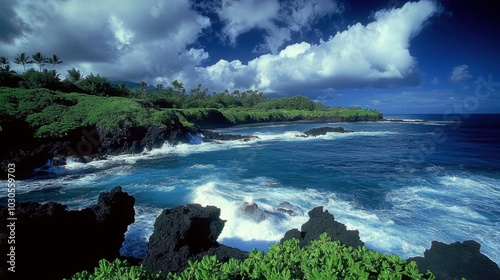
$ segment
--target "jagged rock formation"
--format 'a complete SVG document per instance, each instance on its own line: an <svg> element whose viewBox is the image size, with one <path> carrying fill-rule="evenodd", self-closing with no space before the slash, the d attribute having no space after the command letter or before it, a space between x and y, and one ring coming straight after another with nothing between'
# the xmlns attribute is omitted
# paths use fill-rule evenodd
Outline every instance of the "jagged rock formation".
<svg viewBox="0 0 500 280"><path fill-rule="evenodd" d="M238 249L219 244L216 240L222 231L225 221L220 219L220 209L213 206L202 207L200 204L190 204L188 205L165 210L157 218L154 225L154 230L149 240L148 247L148 251L143 261L143 265L154 272L161 271L164 273L173 272L179 272L187 267L189 259L198 260L202 258L206 255L215 255L221 260L225 261L231 258L244 259L248 254Z"/></svg>
<svg viewBox="0 0 500 280"><path fill-rule="evenodd" d="M348 230L344 224L335 221L334 216L329 213L328 210L323 210L323 207L316 207L309 211L308 214L310 218L301 228L301 232L297 229L293 229L286 232L285 235L280 242L281 243L292 238L296 238L300 241L299 245L304 246L308 244L313 240L318 239L322 233L326 232L332 240L337 240L346 245L355 247L364 244L360 239L358 230Z"/></svg>
<svg viewBox="0 0 500 280"><path fill-rule="evenodd" d="M496 280L500 280L500 270L498 265L480 252L480 244L474 241L471 240L462 242L458 242L447 244L437 241L433 241L430 249L424 252L424 257L417 257L409 258L408 261L415 261L421 272L425 272L429 270L433 272L437 280L452 280L465 278L471 280L475 279L479 280L483 279Z"/></svg>
<svg viewBox="0 0 500 280"><path fill-rule="evenodd" d="M228 134L223 134L216 132L207 130L203 130L201 131L205 140L217 140L226 141L237 140L248 141L254 139L258 139L259 137L251 135Z"/></svg>
<svg viewBox="0 0 500 280"><path fill-rule="evenodd" d="M323 135L325 135L330 132L341 133L346 133L351 132L353 131L346 130L342 127L318 127L320 128L315 128L305 131L304 133L306 137L313 137Z"/></svg>
<svg viewBox="0 0 500 280"><path fill-rule="evenodd" d="M100 194L97 204L79 211L69 211L65 205L52 202L44 204L33 202L22 203L16 204L15 213L15 244L10 244L7 240L10 234L10 230L5 223L11 223L7 219L9 215L7 208L0 206L0 279L61 279L65 277L71 277L74 273L85 270L93 270L100 259L113 260L118 257L128 225L134 222L134 208L135 198L122 191L121 187L115 187L109 193L105 192ZM15 273L6 270L12 265L8 263L7 255L11 249L10 246L15 246Z"/></svg>
<svg viewBox="0 0 500 280"><path fill-rule="evenodd" d="M69 132L64 137L52 138L35 138L33 129L24 121L7 116L0 115L0 122L2 129L0 133L0 142L9 148L0 150L0 175L3 179L7 176L5 171L8 164L16 164L16 179L32 178L34 169L45 165L48 160L58 159L64 165L65 158L71 156L83 162L90 161L94 158L101 158L107 155L111 155L127 153L140 153L145 149L160 148L166 141L175 144L181 142L188 142L188 133L194 131L183 126L176 115L172 115L168 123L161 127L151 125L141 126L131 126L125 124L125 119L116 130L93 126L85 126Z"/></svg>

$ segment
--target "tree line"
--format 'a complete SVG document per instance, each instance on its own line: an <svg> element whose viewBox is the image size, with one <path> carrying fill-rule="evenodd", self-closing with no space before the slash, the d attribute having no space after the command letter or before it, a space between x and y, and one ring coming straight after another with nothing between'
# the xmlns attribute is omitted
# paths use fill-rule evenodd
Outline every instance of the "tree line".
<svg viewBox="0 0 500 280"><path fill-rule="evenodd" d="M142 81L133 88L128 87L122 82L113 84L105 77L91 73L85 76L77 69L73 68L67 71L65 78L61 78L60 73L56 70L56 66L64 62L55 53L52 57L47 57L38 52L30 56L25 53L17 54L13 63L23 66L24 71L21 75L11 69L9 60L5 57L0 57L0 86L30 88L46 88L63 92L82 92L87 94L103 96L119 96L133 98L145 106L159 108L244 108L254 108L264 110L286 109L305 110L323 110L327 107L304 96L296 96L288 98L267 98L262 92L255 90L235 90L231 92L227 90L220 92L210 92L200 84L189 90L185 88L182 82L175 80L167 87L160 83L149 87L146 82ZM35 64L38 69L30 68L26 70L26 65ZM48 63L52 68L44 68Z"/></svg>

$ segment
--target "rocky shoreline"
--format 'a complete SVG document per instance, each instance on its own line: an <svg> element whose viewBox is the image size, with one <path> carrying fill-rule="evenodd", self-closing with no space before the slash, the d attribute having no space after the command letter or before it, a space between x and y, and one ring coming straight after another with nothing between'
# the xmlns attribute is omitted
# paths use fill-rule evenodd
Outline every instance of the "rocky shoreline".
<svg viewBox="0 0 500 280"><path fill-rule="evenodd" d="M3 130L0 134L0 142L5 144L9 149L0 150L0 177L7 178L6 170L9 164L16 164L16 176L18 180L26 179L39 175L44 175L49 167L48 163L53 166L65 165L68 158L72 157L80 162L89 162L95 159L101 159L112 155L141 153L145 150L149 150L162 147L166 142L175 145L181 143L199 144L201 140L196 138L192 135L203 135L204 141L232 141L236 140L249 141L259 138L251 135L224 134L204 129L185 127L174 115L170 122L162 128L155 126L139 126L133 127L123 126L119 129L112 130L91 126L85 127L69 133L63 138L45 138L39 139L34 137L34 131L24 122L15 119L11 119L3 124ZM353 131L345 130L341 127L321 127L306 131L297 137L313 137L330 133L348 133Z"/></svg>
<svg viewBox="0 0 500 280"><path fill-rule="evenodd" d="M159 148L166 142L173 144L184 142L189 142L189 133L197 133L198 131L184 126L174 115L170 122L163 127L151 126L137 126L131 127L123 125L118 129L111 130L93 126L83 127L71 132L60 138L34 138L34 130L23 121L13 118L8 121L4 121L0 135L0 141L10 148L0 150L0 177L6 178L6 167L10 164L16 164L16 179L26 179L38 174L33 171L38 167L40 173L44 173L43 167L49 160L54 165L64 165L70 156L81 162L86 162L112 155L125 154L135 154L140 153L147 149Z"/></svg>
<svg viewBox="0 0 500 280"><path fill-rule="evenodd" d="M115 187L109 192L100 193L97 204L79 211L67 210L67 206L56 203L41 204L34 202L17 204L16 245L15 274L7 270L9 265L7 257L9 246L7 241L9 233L5 224L8 213L5 207L0 205L0 279L59 279L72 276L76 272L93 269L101 258L111 260L122 257L118 254L128 226L134 222L134 198L122 191L121 187ZM198 260L207 255L214 255L223 261L233 258L244 259L248 253L241 250L223 245L216 241L224 227L225 221L220 219L220 209L214 206L203 207L197 204L190 204L164 210L156 219L153 233L149 239L147 253L143 260L135 260L154 272L179 272L187 267L189 259ZM500 270L498 265L479 252L480 246L476 241L449 244L433 241L431 249L424 251L424 257L415 257L407 260L415 261L424 274L428 269L434 273L437 279L459 279L463 276L469 279L500 279ZM357 231L348 230L329 213L320 206L309 211L309 221L302 226L301 230L293 229L287 232L281 242L291 238L298 238L302 247L325 231L331 238L349 246L364 246ZM251 208L259 210L257 204Z"/></svg>

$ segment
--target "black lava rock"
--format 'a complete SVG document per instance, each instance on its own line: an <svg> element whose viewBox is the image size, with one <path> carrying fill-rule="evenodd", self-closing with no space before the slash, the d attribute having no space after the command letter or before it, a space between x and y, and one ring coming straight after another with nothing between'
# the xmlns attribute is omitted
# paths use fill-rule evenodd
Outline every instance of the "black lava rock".
<svg viewBox="0 0 500 280"><path fill-rule="evenodd" d="M406 261L415 261L422 273L430 270L435 276L437 280L452 280L465 278L471 280L477 279L478 280L483 279L496 280L500 279L500 270L498 265L480 252L480 244L474 241L470 240L462 243L458 242L447 244L437 241L433 241L430 249L424 251L424 257L416 257L410 258Z"/></svg>
<svg viewBox="0 0 500 280"><path fill-rule="evenodd" d="M340 127L321 127L319 128L314 128L304 132L304 135L305 133L306 137L310 137L313 136L313 137L321 135L325 135L330 132L340 133L344 133L353 132L351 131L345 130L344 128Z"/></svg>
<svg viewBox="0 0 500 280"><path fill-rule="evenodd" d="M237 140L248 141L254 139L258 139L258 137L257 136L249 135L229 134L223 134L216 132L207 130L203 130L202 133L204 137L204 139L209 140L213 140L228 141Z"/></svg>
<svg viewBox="0 0 500 280"><path fill-rule="evenodd" d="M165 210L157 218L154 225L154 230L149 240L148 247L148 251L143 261L143 265L154 272L160 271L164 273L181 271L187 267L189 259L197 260L202 259L206 255L216 255L220 260L225 261L231 258L243 259L247 257L247 253L240 250L222 245L216 241L223 229L225 221L220 219L220 209L213 206L202 207L200 204L191 204L187 205Z"/></svg>
<svg viewBox="0 0 500 280"><path fill-rule="evenodd" d="M364 244L360 239L358 230L348 230L344 224L335 221L334 216L330 214L326 209L324 212L322 207L317 207L308 212L310 218L309 221L302 225L301 230L293 229L288 231L280 242L281 243L292 238L296 238L300 241L299 245L302 246L308 245L312 240L319 239L319 236L325 231L332 240L337 240L346 245L356 247Z"/></svg>
<svg viewBox="0 0 500 280"><path fill-rule="evenodd" d="M85 270L93 270L100 259L114 260L120 256L119 251L124 240L124 236L129 224L134 222L134 208L135 198L122 191L121 187L115 187L108 193L101 193L96 205L79 211L67 210L67 206L53 202L42 204L34 202L20 203L15 205L15 221L7 220L10 216L7 208L0 206L0 279L57 279L68 278L77 272ZM15 234L15 243L9 241L13 231ZM6 256L11 250L15 253L14 257ZM15 274L7 269L15 265ZM15 262L8 263L11 259Z"/></svg>

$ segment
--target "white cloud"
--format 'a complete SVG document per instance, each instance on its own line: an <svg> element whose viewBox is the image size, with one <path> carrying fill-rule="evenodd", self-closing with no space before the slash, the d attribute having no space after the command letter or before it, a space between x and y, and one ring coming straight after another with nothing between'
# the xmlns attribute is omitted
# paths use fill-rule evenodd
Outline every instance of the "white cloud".
<svg viewBox="0 0 500 280"><path fill-rule="evenodd" d="M254 28L264 31L263 41L259 48L272 51L245 63L239 60L228 61L222 60L212 65L201 67L211 57L197 39L212 23L209 18L194 10L193 5L189 0L145 0L139 3L133 0L90 0L86 1L64 0L33 1L29 0L11 1L0 0L7 5L1 14L8 14L18 22L5 27L6 31L15 30L9 38L0 37L0 53L11 58L22 51L31 54L39 51L47 55L58 54L65 62L56 68L64 75L66 68L79 68L86 74L92 71L113 79L144 80L149 83L162 81L168 83L175 79L182 81L187 87L200 83L213 90L253 88L269 92L298 91L304 89L323 89L358 88L368 86L385 87L418 83L418 73L415 60L409 53L410 40L417 35L426 22L437 10L434 2L423 0L417 3L407 3L400 9L379 11L368 25L355 24L323 41L317 43L305 42L286 46L292 33L310 30L312 24L322 17L341 12L338 4L331 0L298 1L254 0L244 1L224 0L214 8L208 5L221 19L228 39L236 43L240 35Z"/></svg>
<svg viewBox="0 0 500 280"><path fill-rule="evenodd" d="M231 43L235 45L239 36L253 29L265 30L264 42L256 46L256 49L263 51L269 51L275 55L285 43L291 40L292 32L299 32L310 29L310 25L320 18L326 15L336 13L340 13L341 10L336 2L331 0L305 0L289 1L267 0L222 0L221 4L216 10L219 17L225 25L222 31L224 37L228 38Z"/></svg>
<svg viewBox="0 0 500 280"><path fill-rule="evenodd" d="M466 79L473 77L469 74L468 68L469 66L464 64L462 65L461 65L454 67L450 76L450 81L454 83L459 83Z"/></svg>
<svg viewBox="0 0 500 280"><path fill-rule="evenodd" d="M66 68L74 67L101 73L111 78L128 79L153 79L180 71L187 67L194 67L209 56L203 49L192 48L187 46L196 42L203 30L211 25L210 19L193 11L189 0L146 0L139 2L132 0L90 0L86 1L72 0L55 0L41 1L21 0L9 3L24 27L17 30L14 41L0 43L0 54L12 57L21 52L31 54L39 51L46 55L58 54L65 62L57 67L64 74Z"/></svg>
<svg viewBox="0 0 500 280"><path fill-rule="evenodd" d="M423 0L416 3L412 2L405 4L401 9L383 10L376 13L374 21L365 26L358 23L318 44L312 44L304 42L288 46L277 54L266 54L254 59L245 65L238 61L234 62L221 61L207 68L198 67L197 71L206 81L220 81L220 77L224 77L224 83L219 84L219 88L225 88L229 86L238 87L249 84L254 88L270 92L320 88L338 88L371 86L384 87L405 84L415 84L418 80L418 76L415 59L410 55L409 48L411 39L418 34L426 22L437 10L435 3L430 1ZM235 64L239 66L233 70Z"/></svg>

